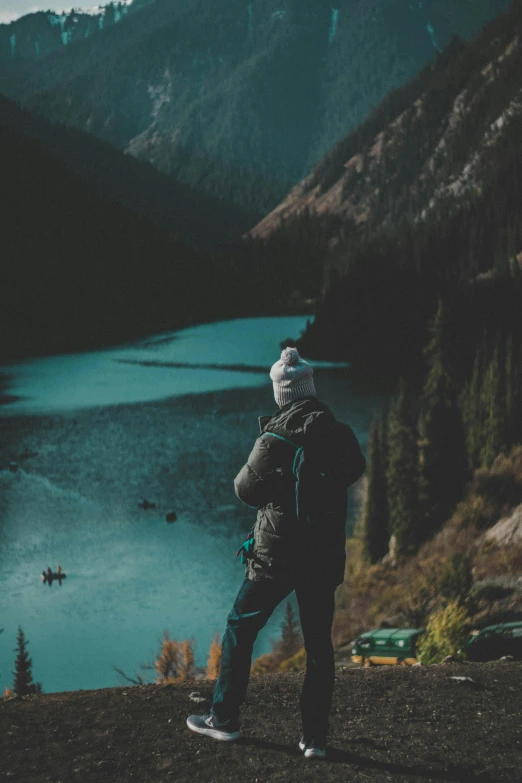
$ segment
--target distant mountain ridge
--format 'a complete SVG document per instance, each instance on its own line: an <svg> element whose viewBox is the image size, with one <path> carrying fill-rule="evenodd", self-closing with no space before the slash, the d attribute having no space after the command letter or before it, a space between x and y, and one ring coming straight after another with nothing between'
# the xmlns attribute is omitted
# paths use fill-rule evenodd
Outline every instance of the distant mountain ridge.
<svg viewBox="0 0 522 783"><path fill-rule="evenodd" d="M4 57L0 71L0 90L47 117L90 132L198 190L261 214L271 210L350 127L357 126L390 89L401 85L446 46L454 32L468 38L500 10L507 7L509 0L476 0L472 3L435 0L414 3L410 0L338 0L330 5L322 0L204 0L160 0L140 4L135 0L125 17L95 34L62 45L58 28L53 33L58 49L38 58L10 56L9 37L17 26L33 24L32 17L25 17L12 25L0 27Z"/></svg>
<svg viewBox="0 0 522 783"><path fill-rule="evenodd" d="M130 11L134 12L151 0L115 0L117 1L84 9L73 8L64 12L46 11L31 12L8 24L0 24L0 64L3 59L36 59L76 42L88 38L122 20Z"/></svg>

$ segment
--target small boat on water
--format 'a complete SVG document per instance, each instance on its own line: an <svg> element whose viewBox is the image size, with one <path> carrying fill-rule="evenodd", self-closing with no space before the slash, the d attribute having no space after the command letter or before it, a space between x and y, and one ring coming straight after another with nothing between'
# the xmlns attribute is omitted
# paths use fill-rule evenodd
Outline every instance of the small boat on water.
<svg viewBox="0 0 522 783"><path fill-rule="evenodd" d="M41 578L42 582L46 583L51 583L54 579L60 581L66 577L66 573L62 570L61 566L58 566L57 571L53 572L49 567L41 573Z"/></svg>

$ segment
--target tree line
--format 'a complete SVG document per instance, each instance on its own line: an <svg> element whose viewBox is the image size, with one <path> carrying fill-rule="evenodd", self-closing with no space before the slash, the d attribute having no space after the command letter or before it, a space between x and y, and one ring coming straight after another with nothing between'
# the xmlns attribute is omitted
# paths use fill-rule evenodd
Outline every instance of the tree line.
<svg viewBox="0 0 522 783"><path fill-rule="evenodd" d="M431 339L424 352L426 367L425 380L420 395L401 377L397 393L388 409L383 409L374 419L369 435L367 489L361 516L361 528L366 559L373 564L389 554L391 539L394 558L399 559L413 555L423 543L434 536L448 519L463 494L464 487L476 469L490 467L499 453L522 441L522 351L520 342L515 340L512 333L491 335L485 334L475 354L472 369L464 380L452 370L448 342L449 330L444 308L441 303L431 325Z"/></svg>

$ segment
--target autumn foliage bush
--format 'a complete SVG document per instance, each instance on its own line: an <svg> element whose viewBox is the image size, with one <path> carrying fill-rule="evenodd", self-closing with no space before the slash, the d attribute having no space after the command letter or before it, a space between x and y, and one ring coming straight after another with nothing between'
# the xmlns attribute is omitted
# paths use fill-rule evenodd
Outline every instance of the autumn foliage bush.
<svg viewBox="0 0 522 783"><path fill-rule="evenodd" d="M179 642L170 638L168 631L165 630L160 653L155 662L156 682L159 684L172 684L184 681L193 678L195 673L194 650L194 640L185 640Z"/></svg>
<svg viewBox="0 0 522 783"><path fill-rule="evenodd" d="M466 627L470 620L465 607L456 599L448 603L447 606L432 615L428 623L425 633L420 637L417 647L417 659L424 664L432 664L441 663L447 655L457 656L467 639Z"/></svg>

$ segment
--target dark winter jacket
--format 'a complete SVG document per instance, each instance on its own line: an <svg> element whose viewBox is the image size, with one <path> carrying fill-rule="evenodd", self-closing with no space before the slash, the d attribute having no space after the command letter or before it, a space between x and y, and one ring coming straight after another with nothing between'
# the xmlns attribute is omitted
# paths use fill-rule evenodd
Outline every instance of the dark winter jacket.
<svg viewBox="0 0 522 783"><path fill-rule="evenodd" d="M255 543L246 567L246 576L252 580L306 577L336 585L344 580L347 497L347 487L360 477L365 470L366 464L355 435L348 425L337 422L331 410L315 397L306 397L288 404L272 417L264 417L260 420L261 434L256 441L247 463L239 473L234 482L236 495L249 506L259 507L254 530ZM316 466L321 480L320 490L316 493L319 512L311 527L300 524L296 516L295 483L292 468L296 450L284 441L266 434L269 432L281 436L304 448L307 461Z"/></svg>

